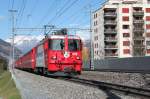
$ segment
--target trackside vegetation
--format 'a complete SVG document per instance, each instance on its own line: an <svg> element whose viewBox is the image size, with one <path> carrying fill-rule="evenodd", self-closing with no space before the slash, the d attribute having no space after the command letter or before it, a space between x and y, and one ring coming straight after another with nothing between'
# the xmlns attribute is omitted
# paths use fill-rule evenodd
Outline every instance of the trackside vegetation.
<svg viewBox="0 0 150 99"><path fill-rule="evenodd" d="M11 74L7 69L6 71L6 67L3 65L6 65L6 62L0 59L0 99L21 99L21 97L18 89L17 89L13 79L11 78Z"/></svg>

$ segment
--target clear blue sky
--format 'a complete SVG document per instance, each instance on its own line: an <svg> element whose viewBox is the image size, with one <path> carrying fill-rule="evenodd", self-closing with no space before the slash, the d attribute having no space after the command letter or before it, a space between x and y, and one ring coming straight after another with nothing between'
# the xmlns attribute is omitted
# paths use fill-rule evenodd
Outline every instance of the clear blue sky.
<svg viewBox="0 0 150 99"><path fill-rule="evenodd" d="M93 5L92 6L93 11L94 10L100 7L100 4L107 0L1 0L0 7L0 38L6 40L4 39L10 38L11 34L11 17L9 12L7 11L10 10L12 8L18 11L17 12L15 15L16 20L17 19L16 23L16 27L25 27L23 28L30 27L43 27L43 25L48 24L52 24L58 27L82 27L87 26L90 24L89 17L89 4ZM30 31L19 31L18 34L26 34L30 33ZM32 32L31 31L32 35L36 35L41 34L40 31L36 31L38 32Z"/></svg>

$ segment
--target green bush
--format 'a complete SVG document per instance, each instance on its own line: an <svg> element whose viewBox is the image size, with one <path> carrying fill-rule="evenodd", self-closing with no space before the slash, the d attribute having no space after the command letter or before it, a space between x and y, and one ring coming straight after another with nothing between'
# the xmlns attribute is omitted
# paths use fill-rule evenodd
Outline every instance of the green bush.
<svg viewBox="0 0 150 99"><path fill-rule="evenodd" d="M7 61L6 60L0 59L0 72L2 72L6 70L7 70Z"/></svg>

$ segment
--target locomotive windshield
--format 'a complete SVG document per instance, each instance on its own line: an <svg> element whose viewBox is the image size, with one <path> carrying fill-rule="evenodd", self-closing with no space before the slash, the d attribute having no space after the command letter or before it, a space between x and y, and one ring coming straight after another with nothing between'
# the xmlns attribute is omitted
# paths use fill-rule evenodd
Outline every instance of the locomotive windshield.
<svg viewBox="0 0 150 99"><path fill-rule="evenodd" d="M80 40L74 39L68 39L68 47L69 51L75 51L80 50Z"/></svg>
<svg viewBox="0 0 150 99"><path fill-rule="evenodd" d="M49 49L54 50L64 50L64 39L53 39L49 40Z"/></svg>

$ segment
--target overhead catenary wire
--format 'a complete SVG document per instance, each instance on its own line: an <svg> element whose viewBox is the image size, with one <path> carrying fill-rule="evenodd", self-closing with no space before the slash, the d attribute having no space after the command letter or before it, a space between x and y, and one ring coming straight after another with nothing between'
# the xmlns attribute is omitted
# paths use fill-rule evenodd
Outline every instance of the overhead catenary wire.
<svg viewBox="0 0 150 99"><path fill-rule="evenodd" d="M78 11L74 13L69 17L65 19L70 19L65 21L70 21L70 24L73 24L71 23L78 25L76 26L80 25L82 20L83 20L83 16L86 16L84 15L86 14L82 14L82 17L80 14L79 16L79 11ZM64 22L62 21L59 23L62 24ZM75 24L78 22L81 22L79 24ZM83 10L85 8L80 9ZM86 19L86 21L87 21L87 20Z"/></svg>
<svg viewBox="0 0 150 99"><path fill-rule="evenodd" d="M28 26L30 26L32 22L32 17L34 13L35 9L36 10L39 0L35 0L32 6L31 5L31 10L30 10L28 14L27 12L27 20L29 20L25 22L28 22Z"/></svg>
<svg viewBox="0 0 150 99"><path fill-rule="evenodd" d="M66 19L70 19L65 21L70 21L71 19L71 23L73 23L80 22L80 25L82 20L84 19L82 18L83 16L82 17L80 16L79 15L80 11L86 9L90 9L88 7L89 5L92 6L92 9L91 9L93 12L93 5L94 7L97 3L97 5L102 5L108 1L109 0L105 0L103 1L101 0L97 2L93 4L92 5L92 1L89 2L83 6L80 10L79 12L78 10L74 13L68 18ZM90 20L85 20L84 23L88 23L86 22ZM79 16L81 18L79 20ZM61 24L63 21L60 23ZM82 13L82 15L83 15L83 14ZM85 14L84 15L85 17Z"/></svg>
<svg viewBox="0 0 150 99"><path fill-rule="evenodd" d="M52 9L51 9L54 4L56 1L54 0L49 7L47 11L44 16L43 16L39 22L35 27L36 28L37 27L44 22L47 17L49 16L50 12Z"/></svg>
<svg viewBox="0 0 150 99"><path fill-rule="evenodd" d="M57 0L53 0L53 1L50 5L47 11L44 15L40 20L38 24L34 26L34 28L38 28L47 18L49 16L51 9L52 11L54 7L52 6L55 5L56 1ZM30 31L31 33L36 30L34 29ZM42 30L39 32L42 33L44 31ZM50 0L50 2L51 2L51 1Z"/></svg>
<svg viewBox="0 0 150 99"><path fill-rule="evenodd" d="M34 11L37 7L39 0L35 0L35 1L29 13L29 15L31 15L35 12Z"/></svg>
<svg viewBox="0 0 150 99"><path fill-rule="evenodd" d="M78 3L76 2L80 0L75 0L71 2L70 0L67 0L65 4L64 2L64 6L62 6L62 8L56 13L56 17L54 17L53 16L54 20L51 19L48 24L52 23L51 22L51 20L54 21L56 21L56 19L60 18L63 14L69 10L75 3ZM46 16L47 18L49 13L46 13L45 16L43 16L42 20L41 18L42 22L44 22L43 19L45 20L46 18ZM49 12L51 9L48 10L48 11ZM24 2L26 1L24 0L23 0ZM67 2L70 1L70 3ZM20 26L19 24L18 26ZM53 3L52 2L52 4L53 4ZM51 7L50 6L50 8L51 8ZM22 7L22 9L23 9L23 8ZM74 21L74 20L73 19L73 21ZM41 22L40 21L40 23L41 23Z"/></svg>
<svg viewBox="0 0 150 99"><path fill-rule="evenodd" d="M12 4L11 9L15 8L14 7L14 0L12 0Z"/></svg>
<svg viewBox="0 0 150 99"><path fill-rule="evenodd" d="M44 15L40 21L34 28L36 28L41 24L43 23L45 19L49 16L50 13L49 12L53 9L51 9L55 3L57 1L54 0L51 4L51 5L48 9L46 14ZM57 11L56 12L55 16L57 16L57 14L58 14L63 10L65 9L66 5L68 5L70 1L71 0L67 0L59 10ZM32 33L34 29L30 31L32 32L30 33ZM39 31L42 32L43 32L43 30ZM54 18L54 17L53 16L53 18Z"/></svg>
<svg viewBox="0 0 150 99"><path fill-rule="evenodd" d="M40 30L44 30L44 28L15 28L15 31L27 31L34 30L39 31ZM67 27L69 28L65 27L68 29L73 30L85 30L89 31L91 29L87 28L71 28ZM51 30L58 30L63 29L65 28L54 28ZM51 28L50 27L50 29L51 29ZM30 32L30 34L31 34L31 33Z"/></svg>
<svg viewBox="0 0 150 99"><path fill-rule="evenodd" d="M65 10L61 9L60 9L59 13L58 13L47 23L49 24L53 23L51 22L53 21L60 17L67 11L75 4L78 3L76 2L80 0L74 0L70 5L65 8L63 9Z"/></svg>
<svg viewBox="0 0 150 99"><path fill-rule="evenodd" d="M17 17L19 18L17 18L18 20L16 24L19 26L23 25L22 24L22 18L23 20L22 16L23 18L25 7L26 9L27 0L23 0L22 3L21 9L20 9Z"/></svg>

